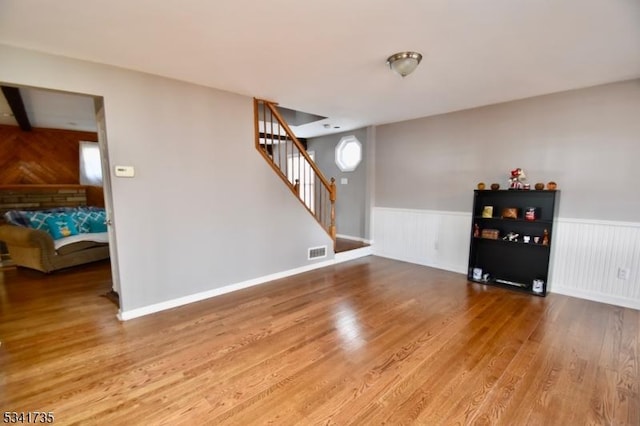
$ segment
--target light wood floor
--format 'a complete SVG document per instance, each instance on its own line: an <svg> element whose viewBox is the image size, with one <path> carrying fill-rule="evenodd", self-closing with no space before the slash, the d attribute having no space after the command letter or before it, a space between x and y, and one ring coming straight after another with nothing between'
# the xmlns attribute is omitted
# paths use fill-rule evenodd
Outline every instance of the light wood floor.
<svg viewBox="0 0 640 426"><path fill-rule="evenodd" d="M0 275L0 409L14 411L33 410L54 411L57 424L278 424L402 424L441 425L466 424L493 425L640 425L639 369L640 314L636 311L552 294L541 298L466 282L461 275L376 257L368 257L123 323L115 319L116 307L102 295L109 290L109 266L102 264L81 268L78 273L57 273L46 277L22 270L7 271Z"/></svg>

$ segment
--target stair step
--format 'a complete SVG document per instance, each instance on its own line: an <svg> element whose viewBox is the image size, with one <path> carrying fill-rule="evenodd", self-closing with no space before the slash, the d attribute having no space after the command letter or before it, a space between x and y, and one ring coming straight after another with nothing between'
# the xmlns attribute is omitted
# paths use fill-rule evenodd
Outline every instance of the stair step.
<svg viewBox="0 0 640 426"><path fill-rule="evenodd" d="M343 238L336 238L335 253L340 253L346 251L357 249L370 246L370 244L355 240Z"/></svg>

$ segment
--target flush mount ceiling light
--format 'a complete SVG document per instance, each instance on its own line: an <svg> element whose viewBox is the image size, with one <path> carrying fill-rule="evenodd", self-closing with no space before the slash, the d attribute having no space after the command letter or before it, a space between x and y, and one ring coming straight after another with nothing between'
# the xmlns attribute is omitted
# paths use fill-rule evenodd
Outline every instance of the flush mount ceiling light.
<svg viewBox="0 0 640 426"><path fill-rule="evenodd" d="M387 63L391 69L403 77L404 77L411 73L416 69L422 58L422 54L415 52L401 52L392 55L387 59Z"/></svg>

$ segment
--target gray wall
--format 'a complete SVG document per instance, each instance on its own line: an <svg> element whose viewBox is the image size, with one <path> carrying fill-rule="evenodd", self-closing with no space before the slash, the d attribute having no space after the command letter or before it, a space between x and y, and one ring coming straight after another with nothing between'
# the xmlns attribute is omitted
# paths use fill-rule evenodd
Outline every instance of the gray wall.
<svg viewBox="0 0 640 426"><path fill-rule="evenodd" d="M504 189L510 169L521 167L527 174L529 183L556 181L561 191L560 217L640 222L640 186L633 174L640 158L640 80L632 80L442 115L376 127L375 206L470 212L472 204L472 191L479 181L499 183Z"/></svg>
<svg viewBox="0 0 640 426"><path fill-rule="evenodd" d="M369 209L366 203L367 185L367 169L368 165L367 156L368 145L366 128L353 131L308 139L308 151L315 151L317 165L323 172L327 178L335 177L337 189L336 216L337 234L368 239L367 218L369 214ZM343 172L335 165L335 149L342 136L354 135L361 142L363 150L363 159L357 169L351 172ZM342 178L347 178L349 182L345 185L340 183Z"/></svg>
<svg viewBox="0 0 640 426"><path fill-rule="evenodd" d="M104 96L110 165L135 165L136 177L132 179L112 178L112 194L120 276L122 310L126 311L307 265L307 248L322 245L332 246L329 237L293 196L254 148L252 99L203 87L132 71L32 52L0 45L0 82L41 87Z"/></svg>

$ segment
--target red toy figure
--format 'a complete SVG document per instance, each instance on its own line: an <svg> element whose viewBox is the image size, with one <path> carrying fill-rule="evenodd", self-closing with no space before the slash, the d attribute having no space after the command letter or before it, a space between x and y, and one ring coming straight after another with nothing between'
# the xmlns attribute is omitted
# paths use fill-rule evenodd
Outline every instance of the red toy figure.
<svg viewBox="0 0 640 426"><path fill-rule="evenodd" d="M509 189L523 189L523 181L526 180L526 176L524 172L521 168L518 168L511 171L511 176L509 180Z"/></svg>

